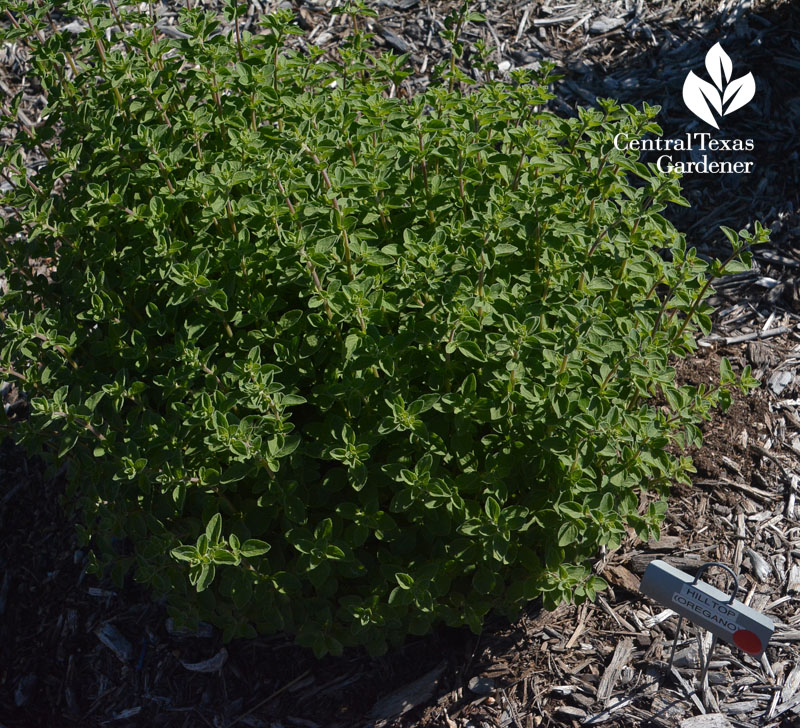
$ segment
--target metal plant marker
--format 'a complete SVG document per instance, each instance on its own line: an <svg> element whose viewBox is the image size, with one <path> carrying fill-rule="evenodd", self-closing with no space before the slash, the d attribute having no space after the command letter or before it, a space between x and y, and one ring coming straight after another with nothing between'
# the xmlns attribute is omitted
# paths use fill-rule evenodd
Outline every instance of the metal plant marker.
<svg viewBox="0 0 800 728"><path fill-rule="evenodd" d="M766 648L774 631L774 624L769 618L735 599L739 587L737 575L729 566L718 562L708 562L699 567L694 578L661 560L654 560L648 565L641 583L641 592L673 610L680 615L668 662L667 671L671 670L683 620L687 619L712 634L711 644L701 673L700 686L704 685L714 649L718 639L728 642L755 658L760 657ZM700 580L700 576L709 568L715 566L724 569L733 578L733 592L729 595Z"/></svg>

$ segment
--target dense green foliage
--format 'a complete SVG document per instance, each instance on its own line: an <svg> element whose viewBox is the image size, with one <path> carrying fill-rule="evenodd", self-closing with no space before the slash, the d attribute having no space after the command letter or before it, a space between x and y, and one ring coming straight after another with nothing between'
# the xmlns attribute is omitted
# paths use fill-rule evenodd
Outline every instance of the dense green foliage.
<svg viewBox="0 0 800 728"><path fill-rule="evenodd" d="M239 33L236 5L228 8L235 32L220 34L210 14L182 11L180 29L190 38L157 40L148 14L78 1L65 4L88 28L75 36L50 31L45 5L0 3L15 21L3 35L7 42L26 42L48 101L44 124L3 151L3 167L14 188L1 199L11 212L3 223L0 265L8 285L0 300L0 367L31 396L31 416L13 430L23 445L69 464L70 499L83 513L82 537L94 547L96 569L127 574L169 596L177 617L211 619L231 636L286 629L321 655L357 643L379 652L388 640L427 631L436 620L478 628L491 607L510 614L538 595L548 604L591 598L604 584L589 568L599 546L616 548L630 526L644 538L658 531L670 483L689 480L691 461L673 453L700 441L699 420L729 399L728 386L752 387L748 371L737 382L725 361L719 388L676 387L670 360L694 351L697 330L709 331L710 277L749 268L747 247L767 234L725 231L733 247L730 261L707 265L660 213L670 201L682 204L678 179L643 165L611 139L659 133L654 108L619 107L609 99L567 121L543 110L550 70L514 72L512 85L493 81L468 94L457 91L465 78L453 62L438 69L443 81L414 99L390 97L389 89L406 75L402 58L367 54L368 37L356 31L341 50L341 64L283 47L293 27L290 12L263 17L264 35ZM61 136L34 178L25 175L24 152L56 136ZM52 260L52 275L35 274L31 261ZM480 19L462 14L448 24L455 43L463 20ZM121 36L116 15L140 27Z"/></svg>

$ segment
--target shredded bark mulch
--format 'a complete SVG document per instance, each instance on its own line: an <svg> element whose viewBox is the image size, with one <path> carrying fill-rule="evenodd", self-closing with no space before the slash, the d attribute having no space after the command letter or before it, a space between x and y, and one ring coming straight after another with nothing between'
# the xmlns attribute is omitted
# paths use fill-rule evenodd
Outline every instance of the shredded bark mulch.
<svg viewBox="0 0 800 728"><path fill-rule="evenodd" d="M87 554L76 546L73 521L59 506L63 477L46 477L42 466L5 440L0 447L0 725L10 728L49 726L251 726L255 728L353 728L357 726L464 728L602 725L607 726L756 727L785 728L800 725L800 506L797 501L800 478L800 292L795 277L800 263L800 176L796 144L800 106L800 7L788 1L713 0L517 2L473 2L489 22L467 25L465 66L478 84L484 79L469 61L478 38L494 46L500 75L553 58L563 76L551 107L566 115L602 96L663 106L660 121L667 137L704 130L681 101L681 86L689 69L702 73L707 49L719 41L735 61L736 75L752 70L759 90L750 105L730 117L724 134L755 140L753 175L686 176L683 184L692 208L668 210L668 215L704 255L720 252L722 223L738 229L758 218L774 231L771 245L757 253L753 270L718 283L714 330L694 357L678 366L681 381L712 384L718 380L720 356L727 356L737 371L749 363L763 386L704 424L705 447L694 455L697 472L692 488L675 487L660 540L644 544L631 533L620 550L601 554L594 568L612 585L595 603L544 612L534 603L514 624L490 618L481 635L442 628L376 660L356 651L319 661L281 636L222 644L220 633L207 626L192 635L174 631L163 607L132 583L121 590L85 575ZM709 639L683 624L672 669L666 666L678 618L639 592L643 570L656 557L693 574L704 561L729 563L740 575L740 600L774 619L777 633L759 662L724 644L716 645L706 685L697 685ZM413 94L428 86L432 67L449 56L439 34L455 0L383 0L372 4L380 15L367 26L383 49L409 53L414 73L397 92ZM0 48L0 86L5 103L22 87L22 125L34 126L44 103L20 45ZM349 32L345 17L329 13L335 2L289 2L310 40L332 53ZM177 2L153 3L165 34L174 36ZM250 0L249 26L277 3ZM6 387L4 403L24 416L24 400ZM32 155L26 163L33 174L41 161ZM2 130L4 144L21 128ZM75 19L56 16L62 27Z"/></svg>

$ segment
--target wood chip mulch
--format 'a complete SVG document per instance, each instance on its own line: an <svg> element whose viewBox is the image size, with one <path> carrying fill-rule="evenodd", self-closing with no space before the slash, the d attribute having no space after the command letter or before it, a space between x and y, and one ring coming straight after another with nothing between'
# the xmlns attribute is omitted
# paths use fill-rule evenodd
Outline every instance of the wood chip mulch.
<svg viewBox="0 0 800 728"><path fill-rule="evenodd" d="M797 145L800 104L800 7L788 1L707 0L531 2L473 2L489 22L465 29L468 50L479 37L495 47L501 74L552 57L564 75L551 106L565 115L601 96L661 105L665 135L672 136L702 128L683 106L679 88L688 70L702 68L705 53L717 40L758 78L759 92L750 105L733 117L729 135L756 139L757 175L713 179L694 174L683 181L692 209L667 212L704 255L716 253L721 223L738 229L759 218L774 231L771 245L757 253L753 270L717 284L715 328L696 356L678 366L681 381L712 384L718 377L720 356L728 356L736 371L750 363L763 386L704 425L705 448L694 454L697 473L692 488L674 488L660 541L644 544L631 535L618 551L602 554L595 567L612 585L595 603L543 612L534 603L515 624L491 618L480 636L443 628L377 660L357 652L319 662L282 636L222 644L219 633L206 626L193 635L174 632L162 604L154 603L133 583L121 589L85 576L87 554L76 546L73 524L57 503L64 487L63 475L46 476L40 463L3 441L0 453L0 726L15 728L46 726L187 726L297 728L466 728L604 725L697 728L800 726L800 502L800 286L796 283L800 257L800 178ZM658 557L690 573L709 560L730 564L740 574L740 600L773 619L777 632L759 662L724 644L716 645L705 686L697 684L709 639L684 623L671 671L666 666L678 618L639 592L640 579L648 563ZM456 1L384 0L372 4L380 15L369 27L384 49L410 53L415 72L402 91L412 94L427 87L431 68L448 54L439 32ZM33 127L44 104L20 45L0 48L0 100L24 89L21 124ZM342 17L329 13L335 2L289 3L312 41L333 52L349 30ZM174 36L177 2L153 3L165 34ZM24 399L12 388L3 388L4 402L14 416L24 416ZM250 23L278 3L251 1ZM0 131L3 144L23 129ZM26 162L32 174L42 161L33 155ZM75 19L58 16L64 27Z"/></svg>

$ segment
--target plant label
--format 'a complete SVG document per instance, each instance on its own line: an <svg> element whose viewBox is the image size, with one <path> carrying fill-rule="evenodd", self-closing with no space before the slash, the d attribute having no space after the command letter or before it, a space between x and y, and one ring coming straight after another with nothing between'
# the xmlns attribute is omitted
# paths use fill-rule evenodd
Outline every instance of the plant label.
<svg viewBox="0 0 800 728"><path fill-rule="evenodd" d="M641 583L641 592L666 606L696 625L709 631L720 639L734 645L751 656L758 657L763 653L774 631L774 624L769 618L710 585L698 580L660 560L654 560L648 565Z"/></svg>

